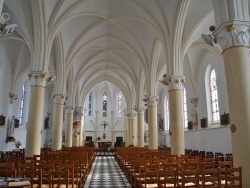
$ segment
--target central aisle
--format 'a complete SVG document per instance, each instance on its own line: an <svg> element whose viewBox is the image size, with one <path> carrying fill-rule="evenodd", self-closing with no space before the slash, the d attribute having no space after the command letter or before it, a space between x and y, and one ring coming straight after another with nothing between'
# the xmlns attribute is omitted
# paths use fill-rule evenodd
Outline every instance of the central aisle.
<svg viewBox="0 0 250 188"><path fill-rule="evenodd" d="M116 162L114 158L114 156L96 156L95 161L88 176L87 180L85 184L84 188L88 188L90 187L95 188L99 188L104 187L102 188L111 187L117 187L122 188L131 187L127 179Z"/></svg>

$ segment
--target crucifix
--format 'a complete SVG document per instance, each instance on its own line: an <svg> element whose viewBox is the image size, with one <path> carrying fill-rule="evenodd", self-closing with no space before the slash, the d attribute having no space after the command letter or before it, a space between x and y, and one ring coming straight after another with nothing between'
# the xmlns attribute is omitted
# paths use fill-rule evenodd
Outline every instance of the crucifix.
<svg viewBox="0 0 250 188"><path fill-rule="evenodd" d="M105 130L105 129L108 124L105 120L101 125L104 125L104 132Z"/></svg>

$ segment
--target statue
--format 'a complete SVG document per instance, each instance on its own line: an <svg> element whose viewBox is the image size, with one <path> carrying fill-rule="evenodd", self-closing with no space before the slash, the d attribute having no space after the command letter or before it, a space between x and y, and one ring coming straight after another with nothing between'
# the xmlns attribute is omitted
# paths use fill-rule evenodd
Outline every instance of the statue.
<svg viewBox="0 0 250 188"><path fill-rule="evenodd" d="M10 123L9 125L8 123L7 131L7 135L6 142L15 142L15 138L13 137L14 133L15 123L15 116L12 116Z"/></svg>
<svg viewBox="0 0 250 188"><path fill-rule="evenodd" d="M192 118L192 123L193 127L197 129L197 123L198 125L197 118L197 113L194 107L192 110L191 116Z"/></svg>
<svg viewBox="0 0 250 188"><path fill-rule="evenodd" d="M163 124L163 120L164 119L160 118L159 123L159 130L162 131L163 131L163 126L164 122Z"/></svg>
<svg viewBox="0 0 250 188"><path fill-rule="evenodd" d="M44 129L49 129L49 117L50 113L48 111L47 113L47 117L45 119L45 124Z"/></svg>
<svg viewBox="0 0 250 188"><path fill-rule="evenodd" d="M192 122L193 124L197 123L197 113L195 109L193 107L191 115L192 117Z"/></svg>

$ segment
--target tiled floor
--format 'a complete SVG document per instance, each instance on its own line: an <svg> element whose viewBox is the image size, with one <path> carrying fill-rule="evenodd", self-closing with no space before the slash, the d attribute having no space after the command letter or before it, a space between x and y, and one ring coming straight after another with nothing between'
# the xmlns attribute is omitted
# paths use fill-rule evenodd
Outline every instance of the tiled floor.
<svg viewBox="0 0 250 188"><path fill-rule="evenodd" d="M90 172L86 182L84 188L90 188L88 187L97 188L102 188L113 187L126 188L126 187L130 188L131 186L125 176L116 162L113 156L96 156L95 161Z"/></svg>
<svg viewBox="0 0 250 188"><path fill-rule="evenodd" d="M115 154L115 152L95 152L95 155L98 156L114 156Z"/></svg>

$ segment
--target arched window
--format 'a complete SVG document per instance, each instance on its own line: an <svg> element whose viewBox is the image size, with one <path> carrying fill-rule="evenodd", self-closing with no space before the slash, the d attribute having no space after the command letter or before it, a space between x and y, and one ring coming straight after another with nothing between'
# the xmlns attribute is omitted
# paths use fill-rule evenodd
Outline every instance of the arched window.
<svg viewBox="0 0 250 188"><path fill-rule="evenodd" d="M188 122L187 111L186 96L186 90L183 86L183 104L184 118L184 128L187 129L188 127Z"/></svg>
<svg viewBox="0 0 250 188"><path fill-rule="evenodd" d="M210 79L209 77L210 83L210 93L211 103L212 119L212 123L218 123L220 121L219 116L220 118L219 113L218 96L217 86L216 79L216 74L214 68L212 68L210 74Z"/></svg>
<svg viewBox="0 0 250 188"><path fill-rule="evenodd" d="M122 112L121 108L122 100L122 95L120 91L118 91L118 117L121 117L121 112Z"/></svg>
<svg viewBox="0 0 250 188"><path fill-rule="evenodd" d="M107 94L105 91L103 94L103 117L107 117Z"/></svg>
<svg viewBox="0 0 250 188"><path fill-rule="evenodd" d="M89 94L89 99L88 112L88 116L92 116L92 91L90 91Z"/></svg>
<svg viewBox="0 0 250 188"><path fill-rule="evenodd" d="M21 101L20 110L20 114L19 125L22 126L23 115L24 107L25 92L25 83L22 88Z"/></svg>

